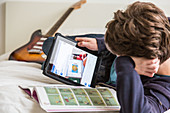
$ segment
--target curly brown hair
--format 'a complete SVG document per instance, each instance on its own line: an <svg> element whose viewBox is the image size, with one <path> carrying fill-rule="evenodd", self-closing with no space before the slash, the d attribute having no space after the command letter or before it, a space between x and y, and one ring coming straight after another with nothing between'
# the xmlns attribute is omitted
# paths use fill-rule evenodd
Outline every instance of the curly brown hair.
<svg viewBox="0 0 170 113"><path fill-rule="evenodd" d="M140 2L138 1L128 6L128 7L124 12L120 10L114 13L114 19L107 23L106 27L107 29L105 35L105 39L106 47L113 53L119 55L123 55L139 57L144 57L150 59L155 58L159 58L161 63L162 63L170 57L170 25L168 19L165 15L163 11L153 4L148 2Z"/></svg>

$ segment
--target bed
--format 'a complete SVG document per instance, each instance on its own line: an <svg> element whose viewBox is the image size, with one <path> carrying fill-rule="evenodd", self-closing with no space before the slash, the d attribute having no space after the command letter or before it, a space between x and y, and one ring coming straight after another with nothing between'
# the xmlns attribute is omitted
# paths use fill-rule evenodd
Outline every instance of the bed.
<svg viewBox="0 0 170 113"><path fill-rule="evenodd" d="M8 60L10 53L6 53L0 56L0 101L0 113L46 113L45 111L41 109L38 103L36 102L22 90L18 87L19 85L28 86L34 86L50 84L63 84L46 76L42 74L41 65L37 63L33 63L27 62L18 61ZM103 112L104 113L119 113L117 112ZM164 113L169 113L170 111L168 111ZM99 113L103 113L101 112L99 112Z"/></svg>
<svg viewBox="0 0 170 113"><path fill-rule="evenodd" d="M7 61L9 53L6 53L0 57L0 77L1 75L0 84L0 99L1 97L0 106L1 104L0 111L2 113L44 113L43 109L42 111L41 109L37 103L36 103L26 94L17 86L20 85L28 85L55 84L60 84L60 83L47 77L42 74L41 65L36 63L30 63L14 61Z"/></svg>
<svg viewBox="0 0 170 113"><path fill-rule="evenodd" d="M8 60L9 54L11 53L7 53L5 54L0 56L0 99L1 97L0 104L0 113L44 113L46 112L42 110L37 102L36 102L22 90L18 87L19 85L28 86L33 86L49 84L63 84L46 76L42 74L41 65L37 63L31 63L19 61Z"/></svg>

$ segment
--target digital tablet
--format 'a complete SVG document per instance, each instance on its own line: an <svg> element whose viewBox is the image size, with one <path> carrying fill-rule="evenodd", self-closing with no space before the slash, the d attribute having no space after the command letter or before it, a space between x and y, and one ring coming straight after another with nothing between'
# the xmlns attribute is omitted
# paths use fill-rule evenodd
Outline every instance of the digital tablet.
<svg viewBox="0 0 170 113"><path fill-rule="evenodd" d="M97 56L92 53L89 53L89 52L79 48L77 45L77 42L72 39L69 38L61 35L60 33L57 33L55 37L52 45L46 59L43 71L43 74L49 77L64 83L70 85L82 85L88 87L95 87L96 83L97 76L96 72L98 69L99 61Z"/></svg>

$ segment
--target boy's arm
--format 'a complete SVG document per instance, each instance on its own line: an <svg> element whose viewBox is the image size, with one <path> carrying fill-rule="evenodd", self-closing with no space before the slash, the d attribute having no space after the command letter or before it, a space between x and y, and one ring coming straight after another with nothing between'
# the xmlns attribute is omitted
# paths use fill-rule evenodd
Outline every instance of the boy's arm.
<svg viewBox="0 0 170 113"><path fill-rule="evenodd" d="M145 104L145 99L143 86L141 81L140 78L139 74L135 71L135 62L130 58L132 57L125 56L121 56L117 58L115 62L115 66L117 77L117 94L119 102L121 106L121 109L122 113L143 113L144 111L145 110L149 108L146 108L144 102Z"/></svg>

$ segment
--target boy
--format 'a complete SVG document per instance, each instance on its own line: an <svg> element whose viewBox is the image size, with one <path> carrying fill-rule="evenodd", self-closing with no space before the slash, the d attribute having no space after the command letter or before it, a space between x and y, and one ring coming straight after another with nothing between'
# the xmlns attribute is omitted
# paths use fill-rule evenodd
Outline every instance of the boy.
<svg viewBox="0 0 170 113"><path fill-rule="evenodd" d="M121 113L162 113L170 108L170 77L166 77L152 78L140 75L135 71L135 58L143 58L152 59L156 58L160 59L160 65L167 60L169 60L170 54L170 26L168 20L162 10L157 7L151 3L139 2L135 2L127 8L124 12L119 10L115 13L114 20L110 21L107 25L107 30L105 36L105 40L106 46L113 54L117 54L119 56L115 62L115 68L117 76L117 94L119 102L121 106Z"/></svg>
<svg viewBox="0 0 170 113"><path fill-rule="evenodd" d="M117 81L117 94L121 107L121 111L119 112L126 113L151 113L149 112L158 113L162 113L170 108L170 77L151 78L144 76L139 76L140 72L136 72L134 68L135 68L139 65L138 61L144 61L140 63L144 63L150 59L160 59L160 68L158 72L166 72L165 75L169 75L170 51L169 30L170 30L169 23L163 12L153 4L149 3L140 2L136 2L130 6L125 12L118 11L115 15L115 20L108 23L107 27L107 31L105 37L106 44L108 48L111 52L120 56L117 58L115 66L116 68L116 72L118 76ZM96 39L76 38L75 41L81 41L77 44L82 47L87 47L88 49L95 50L101 49L101 43L100 39ZM162 69L162 67L166 67L166 69ZM151 74L147 76L152 76ZM151 68L148 70L152 70ZM153 71L156 72L156 70Z"/></svg>

